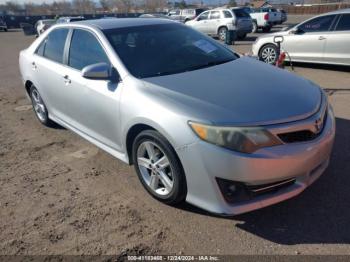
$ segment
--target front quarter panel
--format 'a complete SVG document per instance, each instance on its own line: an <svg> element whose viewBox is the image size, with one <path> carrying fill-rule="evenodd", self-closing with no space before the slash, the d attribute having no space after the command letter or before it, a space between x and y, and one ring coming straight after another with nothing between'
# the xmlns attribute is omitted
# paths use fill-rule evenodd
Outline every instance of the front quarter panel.
<svg viewBox="0 0 350 262"><path fill-rule="evenodd" d="M142 124L147 125L155 129L163 135L169 142L175 150L179 150L184 146L192 143L198 140L197 136L192 131L188 124L188 117L184 115L177 113L176 109L176 105L170 105L160 97L154 95L150 87L144 85L142 81L129 76L128 78L123 79L125 87L123 91L121 102L121 120L122 132L124 140L124 148L126 148L126 138L129 131L132 127L138 124Z"/></svg>

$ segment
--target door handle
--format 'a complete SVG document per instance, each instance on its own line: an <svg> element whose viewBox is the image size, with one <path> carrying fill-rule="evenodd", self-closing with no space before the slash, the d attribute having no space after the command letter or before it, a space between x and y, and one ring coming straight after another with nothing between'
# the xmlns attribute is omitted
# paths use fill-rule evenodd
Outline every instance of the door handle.
<svg viewBox="0 0 350 262"><path fill-rule="evenodd" d="M327 38L323 36L321 36L320 35L319 40L325 40Z"/></svg>
<svg viewBox="0 0 350 262"><path fill-rule="evenodd" d="M71 83L71 81L68 75L64 75L66 76L63 76L65 84L67 85Z"/></svg>
<svg viewBox="0 0 350 262"><path fill-rule="evenodd" d="M36 63L34 62L31 63L32 67L33 70L37 69Z"/></svg>

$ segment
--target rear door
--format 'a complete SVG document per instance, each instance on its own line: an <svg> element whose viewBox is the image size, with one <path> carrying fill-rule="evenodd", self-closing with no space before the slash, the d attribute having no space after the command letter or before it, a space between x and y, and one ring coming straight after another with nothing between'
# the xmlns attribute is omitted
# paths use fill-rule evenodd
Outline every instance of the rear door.
<svg viewBox="0 0 350 262"><path fill-rule="evenodd" d="M66 41L69 31L67 28L57 28L49 33L48 35L38 47L33 58L32 65L32 69L34 72L34 82L47 106L50 114L64 119L63 111L65 106L65 100L62 91L65 85L64 78L63 78L66 72L66 67L63 63L63 58Z"/></svg>
<svg viewBox="0 0 350 262"><path fill-rule="evenodd" d="M333 31L329 32L327 35L327 39L324 54L324 58L325 62L334 63L345 64L350 65L350 14L342 14L339 19L335 26Z"/></svg>
<svg viewBox="0 0 350 262"><path fill-rule="evenodd" d="M314 18L298 26L298 31L294 33L290 32L290 34L284 36L284 40L282 44L282 49L288 52L292 59L292 60L310 62L324 62L324 53L327 40L330 33L330 29L335 19L336 15L327 15Z"/></svg>
<svg viewBox="0 0 350 262"><path fill-rule="evenodd" d="M217 35L219 26L220 26L221 12L222 11L211 11L210 14L209 19L207 25L208 34L213 35Z"/></svg>

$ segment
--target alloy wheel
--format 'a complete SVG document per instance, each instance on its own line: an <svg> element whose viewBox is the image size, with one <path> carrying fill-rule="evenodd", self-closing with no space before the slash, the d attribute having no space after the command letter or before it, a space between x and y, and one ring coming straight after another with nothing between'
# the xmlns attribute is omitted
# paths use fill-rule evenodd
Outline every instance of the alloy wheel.
<svg viewBox="0 0 350 262"><path fill-rule="evenodd" d="M219 38L221 41L225 41L226 39L226 33L227 29L225 28L221 28L219 32Z"/></svg>
<svg viewBox="0 0 350 262"><path fill-rule="evenodd" d="M265 47L261 53L261 57L264 62L270 64L274 64L276 60L277 56L276 50L274 48L270 47Z"/></svg>
<svg viewBox="0 0 350 262"><path fill-rule="evenodd" d="M145 141L139 145L137 152L137 161L139 170L146 185L155 193L162 196L168 195L172 190L174 185L173 172L168 158L164 152L160 148L158 145L150 141Z"/></svg>
<svg viewBox="0 0 350 262"><path fill-rule="evenodd" d="M34 89L31 94L32 98L32 101L34 109L35 112L40 121L45 122L46 120L46 109L42 99L40 95L36 89Z"/></svg>

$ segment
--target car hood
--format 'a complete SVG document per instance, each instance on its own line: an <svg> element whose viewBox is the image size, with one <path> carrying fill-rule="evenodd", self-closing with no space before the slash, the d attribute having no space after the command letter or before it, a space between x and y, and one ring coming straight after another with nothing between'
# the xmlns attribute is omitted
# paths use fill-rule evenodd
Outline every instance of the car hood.
<svg viewBox="0 0 350 262"><path fill-rule="evenodd" d="M286 71L247 57L243 57L228 63L199 70L164 76L143 79L144 83L149 89L149 93L158 98L158 102L165 104L166 108L186 116L190 120L195 120L224 125L257 125L274 124L304 119L315 113L321 104L321 91L319 87L306 80Z"/></svg>

